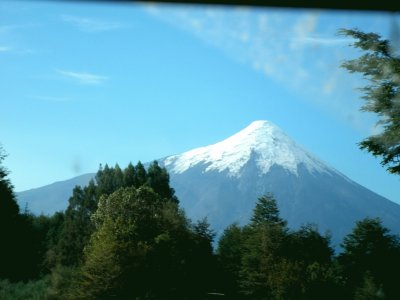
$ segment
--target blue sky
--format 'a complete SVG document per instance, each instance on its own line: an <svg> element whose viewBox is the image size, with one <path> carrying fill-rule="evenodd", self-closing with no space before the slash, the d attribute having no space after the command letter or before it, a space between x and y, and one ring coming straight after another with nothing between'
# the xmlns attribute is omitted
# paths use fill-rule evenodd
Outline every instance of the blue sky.
<svg viewBox="0 0 400 300"><path fill-rule="evenodd" d="M351 40L337 34L337 29L356 27L365 31L375 31L389 38L394 20L392 14L309 10L258 9L227 7L71 3L29 2L2 1L0 5L0 65L1 95L0 142L9 155L4 163L11 172L10 177L17 191L29 189L97 170L100 163L119 164L124 167L129 162L145 162L217 142L239 131L255 120L265 119L272 121L305 148L358 183L400 204L399 176L389 175L371 155L358 149L357 143L377 130L374 115L358 112L362 102L356 88L363 85L363 81L355 75L348 74L338 66L345 59L357 57L360 53L349 47Z"/></svg>

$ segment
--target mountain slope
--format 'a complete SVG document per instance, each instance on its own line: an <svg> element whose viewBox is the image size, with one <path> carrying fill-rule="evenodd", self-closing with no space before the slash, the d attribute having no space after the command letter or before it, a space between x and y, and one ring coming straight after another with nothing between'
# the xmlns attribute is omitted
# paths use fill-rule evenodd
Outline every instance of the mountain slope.
<svg viewBox="0 0 400 300"><path fill-rule="evenodd" d="M287 136L281 129L268 121L256 121L243 130L228 139L213 145L192 150L182 154L165 158L161 161L171 174L171 183L189 216L194 219L207 216L210 222L218 233L234 221L243 224L247 222L258 197L270 192L274 194L283 218L287 219L290 227L296 228L305 223L316 223L322 232L329 230L332 234L333 243L337 246L344 235L350 232L356 221L368 216L382 218L384 224L395 232L400 234L400 206L372 192L351 180L333 168L328 166L306 151Z"/></svg>
<svg viewBox="0 0 400 300"><path fill-rule="evenodd" d="M288 170L292 173L297 174L297 167L301 162L311 172L317 171L322 172L328 171L328 168L320 161L305 151L285 134L282 130L270 122L266 121L255 121L238 133L216 144L191 150L182 154L168 157L164 161L165 166L170 169L171 173L177 174L182 173L190 168L199 164L208 164L204 171L216 171L221 172L227 170L230 177L240 177L242 168L248 163L254 152L256 155L255 159L257 167L257 173L262 174L266 174L273 165L278 165Z"/></svg>
<svg viewBox="0 0 400 300"><path fill-rule="evenodd" d="M20 208L24 208L27 204L28 209L35 214L45 213L43 214L53 214L54 212L63 210L67 208L69 198L72 194L73 188L77 185L84 186L89 183L90 179L94 178L95 174L93 173L81 175L68 180L56 182L52 184L37 188L17 193L16 194Z"/></svg>
<svg viewBox="0 0 400 300"><path fill-rule="evenodd" d="M290 227L295 228L307 223L316 223L322 232L331 231L333 244L337 247L344 235L350 232L356 221L366 217L380 217L385 225L395 233L400 233L400 206L382 197L354 182L333 168L327 165L305 150L290 138L278 127L267 121L255 121L240 132L216 144L192 150L179 155L174 155L159 160L160 164L165 166L170 174L171 184L188 216L194 220L206 217L219 235L230 223L246 224L258 197L270 192L274 194L281 212L281 216L287 220ZM72 192L72 188L77 184L85 185L95 174L86 174L64 182L55 183L45 187L16 194L20 204L28 201L30 210L36 213L43 211L49 213L66 208L68 199Z"/></svg>

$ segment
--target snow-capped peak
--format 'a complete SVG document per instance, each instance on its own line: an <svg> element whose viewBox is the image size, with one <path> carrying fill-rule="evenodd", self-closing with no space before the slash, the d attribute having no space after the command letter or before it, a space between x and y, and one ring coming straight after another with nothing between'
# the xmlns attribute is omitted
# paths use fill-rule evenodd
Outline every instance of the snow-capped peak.
<svg viewBox="0 0 400 300"><path fill-rule="evenodd" d="M254 121L247 127L236 134L218 143L204 147L194 149L179 155L171 156L165 159L164 163L171 173L182 173L190 168L199 164L206 165L205 172L210 171L228 171L229 176L239 177L243 167L250 159L253 153L256 160L256 164L259 170L259 174L266 174L274 164L278 165L297 175L297 169L299 164L303 164L309 171L327 172L327 168L322 162L305 151L285 134L279 127L268 121Z"/></svg>

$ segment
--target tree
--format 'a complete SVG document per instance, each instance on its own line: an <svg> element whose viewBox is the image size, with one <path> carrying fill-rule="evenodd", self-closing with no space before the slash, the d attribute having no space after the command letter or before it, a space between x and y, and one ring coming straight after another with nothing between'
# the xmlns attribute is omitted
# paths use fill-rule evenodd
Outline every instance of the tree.
<svg viewBox="0 0 400 300"><path fill-rule="evenodd" d="M20 245L18 244L20 237L18 235L21 222L20 221L19 207L16 201L11 182L7 177L8 176L8 172L1 164L6 155L3 152L2 148L0 146L0 246L0 278L9 278L14 279L18 277L18 265L15 259L15 251L20 252L18 248Z"/></svg>
<svg viewBox="0 0 400 300"><path fill-rule="evenodd" d="M0 145L0 246L0 278L7 278L13 281L30 279L38 274L37 259L39 250L35 242L34 231L32 227L31 219L28 214L21 214L15 196L12 185L8 177L8 171L2 166L2 162L6 156L3 151Z"/></svg>
<svg viewBox="0 0 400 300"><path fill-rule="evenodd" d="M133 298L142 294L144 287L143 280L145 276L144 271L144 260L151 248L156 234L157 224L162 215L160 209L161 204L159 196L146 187L138 190L134 188L126 188L117 191L108 196L103 196L100 200L98 209L93 216L96 230L91 237L89 245L86 250L83 268L83 275L76 298L91 299L101 299L113 296L121 297L129 292Z"/></svg>
<svg viewBox="0 0 400 300"><path fill-rule="evenodd" d="M136 181L135 183L136 177L136 172L135 167L131 164L133 163L129 163L127 167L124 171L123 174L124 187L136 186Z"/></svg>
<svg viewBox="0 0 400 300"><path fill-rule="evenodd" d="M301 226L298 231L291 232L287 240L286 250L287 256L294 260L302 261L305 265L309 265L315 262L322 264L327 264L331 263L332 258L333 254L333 250L330 246L330 236L322 236L318 231L317 226L310 224Z"/></svg>
<svg viewBox="0 0 400 300"><path fill-rule="evenodd" d="M400 299L400 294L398 287L398 276L400 268L400 247L398 237L390 234L388 229L383 227L379 219L373 219L367 218L358 222L352 232L344 238L342 245L344 251L339 255L338 260L343 270L346 282L348 293L353 297L356 290L361 288L364 292L373 287L382 287L382 291L387 299Z"/></svg>
<svg viewBox="0 0 400 300"><path fill-rule="evenodd" d="M193 250L204 249L204 243L197 247L196 241L209 238L208 228L202 222L199 230L202 234L195 234L189 230L188 222L175 201L162 197L147 186L143 186L137 189L133 187L122 188L109 195L103 195L99 202L98 208L92 218L96 229L92 235L89 243L85 250L85 258L77 292L72 297L78 299L102 299L110 297L141 299L178 299L186 297L185 292L189 286L194 287L200 286L199 281L193 282L192 274L200 272L189 268L196 266L195 262L202 261L202 253ZM211 249L210 242L206 245Z"/></svg>
<svg viewBox="0 0 400 300"><path fill-rule="evenodd" d="M10 227L6 228L17 221L19 213L19 207L16 201L15 196L13 191L13 187L10 181L7 177L8 176L8 172L1 164L3 160L6 156L3 151L0 145L0 230L8 231ZM2 232L2 234L6 234L6 232Z"/></svg>
<svg viewBox="0 0 400 300"><path fill-rule="evenodd" d="M333 250L330 246L330 237L321 235L315 225L308 224L302 226L297 230L289 233L282 251L284 257L296 267L295 272L292 272L292 282L291 291L286 292L286 296L291 295L291 299L341 299L339 294L340 290L337 281L337 273L332 264Z"/></svg>
<svg viewBox="0 0 400 300"><path fill-rule="evenodd" d="M157 161L154 161L149 167L147 173L147 184L157 193L161 196L169 199L173 199L177 202L177 198L173 196L175 192L173 188L170 187L169 182L169 175L166 169L159 166Z"/></svg>
<svg viewBox="0 0 400 300"><path fill-rule="evenodd" d="M374 279L369 272L366 272L363 279L363 285L360 287L356 289L354 299L357 300L373 300L386 299L386 298L383 292L382 287L377 287L375 282Z"/></svg>
<svg viewBox="0 0 400 300"><path fill-rule="evenodd" d="M97 186L98 188L98 195L102 195L104 194L108 195L112 193L112 192L116 190L115 182L116 184L116 182L114 174L114 168L110 167L106 164L103 169L101 165L100 166L99 170L97 173L95 177Z"/></svg>
<svg viewBox="0 0 400 300"><path fill-rule="evenodd" d="M117 190L119 188L124 186L124 177L123 172L119 166L120 165L116 164L113 170L113 190Z"/></svg>
<svg viewBox="0 0 400 300"><path fill-rule="evenodd" d="M230 299L235 299L240 297L239 290L239 284L240 274L243 252L243 234L242 229L236 224L232 224L224 230L224 231L218 242L217 254L218 264L221 273L219 280L221 283L222 292Z"/></svg>
<svg viewBox="0 0 400 300"><path fill-rule="evenodd" d="M87 186L83 188L76 186L73 191L73 193L69 200L69 204L65 213L65 218L59 240L57 252L57 260L58 262L68 266L78 266L81 262L83 254L83 250L87 243L94 228L91 221L91 217L97 207L97 198L98 188L92 179Z"/></svg>
<svg viewBox="0 0 400 300"><path fill-rule="evenodd" d="M238 232L238 228L232 227L226 232L221 240L220 256L227 264L231 270L231 285L234 285L237 266L232 266L232 261L240 266L238 280L240 293L250 299L337 299L339 294L336 290L336 273L332 268L332 259L333 251L329 244L330 242L329 236L321 236L315 226L309 225L302 226L298 231L289 231L286 225L286 221L280 218L276 201L271 194L259 198L254 209L250 223Z"/></svg>
<svg viewBox="0 0 400 300"><path fill-rule="evenodd" d="M286 226L286 221L280 218L279 214L279 210L276 201L271 193L266 195L259 198L253 211L253 215L252 216L250 225L254 227L265 225L271 225Z"/></svg>
<svg viewBox="0 0 400 300"><path fill-rule="evenodd" d="M346 61L341 65L351 73L360 73L370 83L361 89L364 94L362 97L366 102L361 110L376 113L379 118L377 125L382 126L382 132L364 139L359 145L361 149L365 149L373 155L381 158L381 163L390 173L400 174L400 74L400 57L393 52L389 41L381 38L381 36L375 33L364 33L358 30L341 29L338 33L357 39L353 46L364 51L363 55L356 59Z"/></svg>
<svg viewBox="0 0 400 300"><path fill-rule="evenodd" d="M275 299L279 298L281 294L278 282L284 277L289 278L289 274L294 266L289 262L283 261L282 252L282 248L287 237L287 233L286 222L280 218L276 201L271 193L259 198L253 211L253 214L249 225L244 227L243 232L244 239L243 248L242 266L240 272L240 288L242 293L252 299Z"/></svg>
<svg viewBox="0 0 400 300"><path fill-rule="evenodd" d="M135 168L136 170L136 177L135 181L136 185L135 187L139 187L145 184L147 180L147 174L146 170L141 162L139 161L136 166Z"/></svg>

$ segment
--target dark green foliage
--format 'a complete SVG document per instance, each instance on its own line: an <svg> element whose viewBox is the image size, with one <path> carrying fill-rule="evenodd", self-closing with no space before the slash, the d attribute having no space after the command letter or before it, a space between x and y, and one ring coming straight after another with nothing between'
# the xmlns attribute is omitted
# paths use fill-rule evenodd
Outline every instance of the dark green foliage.
<svg viewBox="0 0 400 300"><path fill-rule="evenodd" d="M301 227L300 229L289 233L282 251L285 258L292 262L296 262L297 268L297 290L292 291L291 296L292 299L336 299L341 298L341 288L339 280L339 274L332 264L333 250L330 245L330 237L321 235L318 231L317 226L309 224Z"/></svg>
<svg viewBox="0 0 400 300"><path fill-rule="evenodd" d="M107 163L104 168L100 165L100 167L95 177L95 180L97 184L98 190L98 194L101 195L109 195L119 187L114 186L116 185L114 184L118 181L114 179L114 175L113 168L110 168Z"/></svg>
<svg viewBox="0 0 400 300"><path fill-rule="evenodd" d="M116 164L113 171L113 190L115 190L119 188L124 186L124 181L123 172L119 166L120 165Z"/></svg>
<svg viewBox="0 0 400 300"><path fill-rule="evenodd" d="M111 194L120 188L127 187L139 187L145 185L149 186L158 194L162 197L177 202L177 198L174 195L174 191L169 185L169 176L165 168L160 168L155 160L149 167L148 172L139 161L135 168L131 163L124 171L116 163L115 167L110 167L106 164L104 168L101 165L96 175L95 180L90 182L86 187L82 188L78 186L73 190L73 194L69 200L69 205L65 213L65 219L58 244L54 250L56 258L56 262L69 266L76 266L80 264L83 256L83 250L93 232L94 228L91 219L92 214L96 211L98 202L101 196ZM55 264L49 266L54 268Z"/></svg>
<svg viewBox="0 0 400 300"><path fill-rule="evenodd" d="M13 256L15 253L14 251L20 246L17 234L21 223L18 204L17 204L11 183L7 177L8 173L5 168L1 164L5 156L0 147L0 242L1 245L0 250L0 278L8 278L16 276L14 273L15 263Z"/></svg>
<svg viewBox="0 0 400 300"><path fill-rule="evenodd" d="M241 265L243 253L243 234L242 229L236 224L234 224L225 229L223 234L219 240L217 252L218 264L220 268L220 282L221 280L220 288L229 299L235 299L240 297L239 288L239 284Z"/></svg>
<svg viewBox="0 0 400 300"><path fill-rule="evenodd" d="M74 188L72 197L69 200L69 205L65 213L65 219L56 251L57 251L57 263L71 266L79 264L82 257L82 251L93 231L93 227L90 219L97 206L97 193L96 186L92 180L83 190L80 186Z"/></svg>
<svg viewBox="0 0 400 300"><path fill-rule="evenodd" d="M169 183L169 174L154 161L147 169L139 162L135 168L131 163L124 171L118 166L100 168L94 180L84 187L76 187L73 191L67 210L50 216L33 216L26 208L24 214L20 212L5 170L0 164L0 185L1 189L0 208L0 299L175 299L209 299L212 293L223 293L227 299L293 299L300 300L333 299L400 299L398 276L400 268L400 243L398 237L391 235L378 219L366 219L357 223L355 229L343 241L343 253L334 259L329 236L321 236L316 226L306 225L297 230L288 230L286 221L280 218L277 203L271 194L258 198L250 223L242 228L235 224L226 229L219 241L217 252L213 253L212 243L215 235L206 219L193 223L187 219Z"/></svg>
<svg viewBox="0 0 400 300"><path fill-rule="evenodd" d="M21 214L13 191L13 186L7 177L8 173L5 168L1 165L2 161L5 157L0 146L0 246L0 279L5 278L9 279L13 281L30 279L38 275L38 265L40 261L39 245L36 245L35 233L30 216L27 214Z"/></svg>
<svg viewBox="0 0 400 300"><path fill-rule="evenodd" d="M127 167L124 171L123 174L123 179L125 188L126 187L132 186L137 187L136 180L136 170L132 163L129 163Z"/></svg>
<svg viewBox="0 0 400 300"><path fill-rule="evenodd" d="M172 199L177 202L178 201L174 194L174 189L170 187L169 182L169 175L166 169L159 166L157 161L154 161L149 167L147 173L147 184L157 193L162 197L169 199Z"/></svg>
<svg viewBox="0 0 400 300"><path fill-rule="evenodd" d="M353 296L356 289L361 289L365 291L372 288L373 285L384 293L386 299L400 299L400 292L398 288L398 273L400 269L400 247L398 237L389 234L388 229L382 226L379 219L371 219L367 218L358 222L350 235L346 236L342 245L344 251L339 255L338 260L342 268L346 281L346 285L349 295Z"/></svg>
<svg viewBox="0 0 400 300"><path fill-rule="evenodd" d="M274 224L264 224L257 228L244 227L244 232L245 236L242 260L242 266L240 274L240 285L242 293L253 299L276 299L277 293L281 294L279 282L289 283L281 280L285 277L289 279L288 274L294 266L286 263L280 255L286 237L285 228Z"/></svg>
<svg viewBox="0 0 400 300"><path fill-rule="evenodd" d="M215 236L215 233L210 229L210 225L205 217L192 226L190 242L188 246L188 264L187 273L188 279L186 280L187 292L191 297L193 299L203 299L205 292L209 292L213 291L217 288L215 284L216 266L216 262L213 253L212 243Z"/></svg>
<svg viewBox="0 0 400 300"><path fill-rule="evenodd" d="M387 170L392 173L400 174L400 75L400 57L395 55L391 49L390 42L381 38L381 36L375 33L364 33L358 30L353 30L341 29L340 34L352 37L357 39L353 46L363 51L363 55L356 59L345 61L342 66L350 72L362 74L364 78L368 80L369 84L360 90L364 93L362 97L367 103L361 109L378 115L379 119L378 123L383 129L382 133L370 136L360 143L360 148L368 151L374 155L382 158L381 164L387 167Z"/></svg>
<svg viewBox="0 0 400 300"><path fill-rule="evenodd" d="M42 250L44 253L44 257L42 258L41 269L42 273L48 273L59 261L58 253L57 252L57 248L64 225L65 215L63 212L57 212L51 217L46 216L42 216L34 217L34 223L38 223L40 228L43 228L40 232L41 238Z"/></svg>
<svg viewBox="0 0 400 300"><path fill-rule="evenodd" d="M285 260L280 254L287 235L286 223L279 216L279 211L275 200L272 195L267 195L259 198L254 209L250 224L243 229L244 237L242 264L240 272L240 285L242 293L252 299L276 299L282 296L282 288L280 285L283 276L289 279L291 270L297 266ZM289 283L288 279L284 283Z"/></svg>
<svg viewBox="0 0 400 300"><path fill-rule="evenodd" d="M290 232L286 226L286 222L280 218L277 204L272 195L267 195L258 199L249 225L243 228L233 225L226 229L219 242L217 254L222 277L221 288L231 299L333 299L340 298L340 287L337 279L338 274L332 266L332 259L333 251L329 244L329 237L321 236L315 226L308 225L302 227L297 231Z"/></svg>
<svg viewBox="0 0 400 300"><path fill-rule="evenodd" d="M250 225L255 228L261 226L265 225L270 226L282 226L280 227L286 226L286 221L282 220L279 215L279 210L277 204L275 200L271 194L266 195L259 198L253 211L253 215L252 216Z"/></svg>
<svg viewBox="0 0 400 300"><path fill-rule="evenodd" d="M139 161L136 166L136 169L135 176L136 174L135 185L136 183L135 187L139 187L143 185L147 182L147 173L142 163Z"/></svg>
<svg viewBox="0 0 400 300"><path fill-rule="evenodd" d="M368 271L364 275L362 285L356 289L354 299L357 300L373 300L386 299L382 286L377 286L374 279Z"/></svg>
<svg viewBox="0 0 400 300"><path fill-rule="evenodd" d="M0 299L3 300L27 300L25 299L34 300L41 300L46 299L46 295L48 283L48 278L46 277L36 281L29 281L25 283L23 282L12 283L7 280L0 280Z"/></svg>
<svg viewBox="0 0 400 300"><path fill-rule="evenodd" d="M85 261L82 271L82 277L75 295L74 299L105 299L109 297L147 299L175 299L182 298L185 291L195 294L200 293L205 294L204 289L197 291L203 285L198 281L189 282L192 276L195 258L203 263L201 251L206 248L211 257L212 253L211 243L212 235L203 221L196 225L193 233L188 230L188 222L179 210L175 202L170 199L165 199L148 187L142 187L138 189L131 187L118 190L109 196L103 196L99 202L99 206L93 218L96 227L85 253ZM193 253L200 254L193 257L187 252L191 248ZM189 290L185 283L192 284ZM192 235L196 238L193 244ZM199 274L207 275L200 270Z"/></svg>
<svg viewBox="0 0 400 300"><path fill-rule="evenodd" d="M316 262L320 264L325 265L330 263L333 255L333 250L330 246L330 240L329 236L322 236L318 231L316 225L307 224L309 225L302 226L299 230L292 232L287 240L287 244L285 246L288 253L287 254L290 258L296 260L301 261L308 265Z"/></svg>

